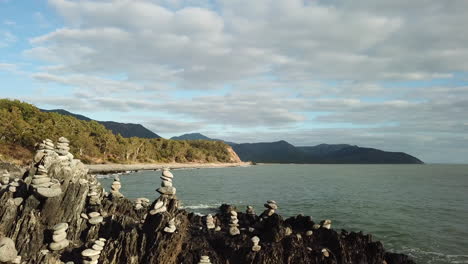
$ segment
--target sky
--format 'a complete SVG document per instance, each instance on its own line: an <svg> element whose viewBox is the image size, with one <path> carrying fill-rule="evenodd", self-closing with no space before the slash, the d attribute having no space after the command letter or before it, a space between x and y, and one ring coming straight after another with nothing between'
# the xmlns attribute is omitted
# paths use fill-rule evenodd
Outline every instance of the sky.
<svg viewBox="0 0 468 264"><path fill-rule="evenodd" d="M199 132L211 137L236 142L266 142L284 140L299 146L343 143L409 153L429 163L468 163L468 0L254 0L101 0L89 1L54 0L44 1L0 0L0 97L23 100L45 109L60 108L98 120L140 123L165 138L191 132Z"/></svg>

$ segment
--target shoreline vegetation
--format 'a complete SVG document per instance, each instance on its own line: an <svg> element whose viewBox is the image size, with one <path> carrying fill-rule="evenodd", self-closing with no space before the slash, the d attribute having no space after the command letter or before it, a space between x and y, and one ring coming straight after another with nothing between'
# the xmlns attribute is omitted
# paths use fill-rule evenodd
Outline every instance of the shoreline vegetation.
<svg viewBox="0 0 468 264"><path fill-rule="evenodd" d="M86 166L90 173L109 173L131 171L154 170L160 170L165 168L176 169L185 169L218 168L243 167L253 165L249 162L236 162L234 163L162 163L140 164L87 164Z"/></svg>

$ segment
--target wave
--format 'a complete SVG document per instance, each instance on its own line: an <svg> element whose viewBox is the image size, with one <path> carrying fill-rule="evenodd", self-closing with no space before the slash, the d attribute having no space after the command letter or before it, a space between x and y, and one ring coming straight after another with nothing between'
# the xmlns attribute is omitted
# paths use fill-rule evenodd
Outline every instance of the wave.
<svg viewBox="0 0 468 264"><path fill-rule="evenodd" d="M425 250L418 248L410 248L404 247L406 248L401 249L401 253L407 254L408 255L420 263L435 264L444 264L448 263L455 264L468 264L468 255L462 254L445 254L440 252L430 251ZM389 250L397 252L400 250Z"/></svg>
<svg viewBox="0 0 468 264"><path fill-rule="evenodd" d="M221 204L199 204L195 205L182 205L181 208L186 209L218 209Z"/></svg>

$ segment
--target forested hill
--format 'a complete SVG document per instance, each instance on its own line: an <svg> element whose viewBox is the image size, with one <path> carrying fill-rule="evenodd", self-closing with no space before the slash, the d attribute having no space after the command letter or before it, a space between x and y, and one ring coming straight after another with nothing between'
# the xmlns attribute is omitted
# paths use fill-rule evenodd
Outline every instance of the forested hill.
<svg viewBox="0 0 468 264"><path fill-rule="evenodd" d="M161 138L160 136L146 128L140 124L126 123L122 123L111 121L100 121L94 120L113 132L116 135L120 134L123 137L128 138L132 137L149 138ZM40 109L41 111L46 112L55 112L63 115L67 115L72 116L80 120L89 121L93 121L93 120L85 116L77 114L72 113L62 109L58 109L48 110Z"/></svg>
<svg viewBox="0 0 468 264"><path fill-rule="evenodd" d="M22 162L27 162L31 160L37 143L44 139L49 138L55 141L62 136L67 137L71 142L71 153L85 162L90 163L104 163L108 162L119 163L135 163L172 162L231 162L235 161L230 147L223 142L202 140L192 141L180 141L158 138L150 139L134 137L130 138L125 138L120 135L116 135L96 121L90 121L80 120L72 116L51 112L44 112L33 105L16 100L0 99L0 156L0 160Z"/></svg>

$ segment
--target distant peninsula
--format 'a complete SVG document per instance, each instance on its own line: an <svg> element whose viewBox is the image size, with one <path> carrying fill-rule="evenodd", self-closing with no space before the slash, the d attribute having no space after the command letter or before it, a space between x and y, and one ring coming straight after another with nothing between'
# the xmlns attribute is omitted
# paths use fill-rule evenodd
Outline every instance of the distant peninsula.
<svg viewBox="0 0 468 264"><path fill-rule="evenodd" d="M282 141L255 143L245 143L237 144L237 143L222 141L232 146L232 147L242 161L250 161L258 163L284 163L307 164L423 164L423 161L411 155L401 152L390 152L372 148L360 147L355 145L345 144L322 144L314 146L295 146L283 140ZM200 139L218 141L218 139L212 139L199 133L193 133L171 138L177 140L195 140Z"/></svg>

